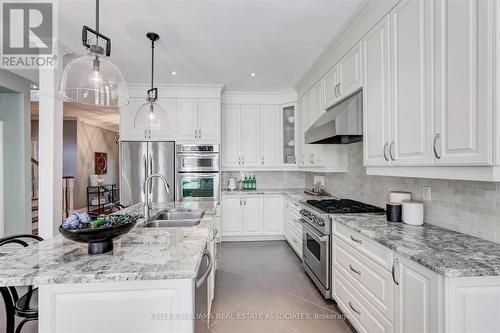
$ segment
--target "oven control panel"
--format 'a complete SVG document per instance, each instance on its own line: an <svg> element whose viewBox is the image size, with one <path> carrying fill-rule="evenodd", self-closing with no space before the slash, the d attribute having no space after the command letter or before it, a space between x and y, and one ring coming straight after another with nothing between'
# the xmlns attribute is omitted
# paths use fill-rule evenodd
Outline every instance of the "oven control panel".
<svg viewBox="0 0 500 333"><path fill-rule="evenodd" d="M302 209L300 212L301 216L305 218L308 222L320 227L322 227L326 226L329 222L328 218L319 216L306 209Z"/></svg>

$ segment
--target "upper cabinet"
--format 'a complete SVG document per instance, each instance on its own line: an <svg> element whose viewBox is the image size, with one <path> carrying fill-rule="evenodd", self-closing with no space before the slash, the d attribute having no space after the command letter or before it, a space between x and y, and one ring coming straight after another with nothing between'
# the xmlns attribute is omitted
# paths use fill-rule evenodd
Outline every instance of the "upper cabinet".
<svg viewBox="0 0 500 333"><path fill-rule="evenodd" d="M282 134L282 163L286 165L296 165L296 154L297 138L296 134L297 128L297 117L296 106L293 104L281 107L281 112Z"/></svg>
<svg viewBox="0 0 500 333"><path fill-rule="evenodd" d="M441 0L434 3L436 34L435 47L436 57L435 74L435 89L436 89L433 144L435 152L436 164L443 165L491 165L493 160L493 108L494 94L492 76L494 69L493 61L494 57L493 49L495 34L493 30L494 25L493 18L494 9L492 0L473 0L463 1ZM496 60L500 61L497 53Z"/></svg>
<svg viewBox="0 0 500 333"><path fill-rule="evenodd" d="M223 168L240 167L276 167L281 165L280 160L281 153L280 132L280 108L276 105L241 105L225 104L223 108L223 139L222 164Z"/></svg>
<svg viewBox="0 0 500 333"><path fill-rule="evenodd" d="M367 167L394 166L411 167L432 166L436 168L367 168L369 174L488 180L495 179L494 169L460 169L459 166L490 166L494 164L494 83L497 78L494 74L494 50L495 40L493 0L450 1L402 0L372 29L362 39L364 130L364 162ZM437 167L447 166L454 167L442 169Z"/></svg>
<svg viewBox="0 0 500 333"><path fill-rule="evenodd" d="M220 100L216 99L178 99L177 104L178 113L177 120L177 140L187 142L215 142L220 141L220 133L221 109Z"/></svg>
<svg viewBox="0 0 500 333"><path fill-rule="evenodd" d="M141 128L137 128L134 126L134 122L137 110L147 102L145 98L132 97L127 105L120 108L120 140L127 141L146 141L150 140L155 141L168 141L175 140L176 136L176 100L173 98L160 98L159 103L165 111L167 115L167 124L161 124L162 128L158 132L150 133Z"/></svg>
<svg viewBox="0 0 500 333"><path fill-rule="evenodd" d="M360 44L357 44L326 74L323 80L324 93L323 105L322 109L327 109L342 99L348 96L362 87L361 52Z"/></svg>
<svg viewBox="0 0 500 333"><path fill-rule="evenodd" d="M367 34L362 40L363 60L363 117L364 121L363 126L364 164L374 166L386 165L389 161L387 149L391 140L391 119L389 105L389 26L388 19L384 19Z"/></svg>

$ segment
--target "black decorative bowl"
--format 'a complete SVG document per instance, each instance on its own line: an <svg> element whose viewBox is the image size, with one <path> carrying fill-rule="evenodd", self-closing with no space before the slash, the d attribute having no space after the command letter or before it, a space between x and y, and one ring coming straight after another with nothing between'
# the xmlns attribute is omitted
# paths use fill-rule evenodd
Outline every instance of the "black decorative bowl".
<svg viewBox="0 0 500 333"><path fill-rule="evenodd" d="M66 238L73 241L84 243L88 243L88 254L102 254L113 250L113 239L129 232L137 223L137 219L131 219L130 221L117 226L96 228L94 229L90 228L82 229L66 229L61 226L59 228L60 233Z"/></svg>

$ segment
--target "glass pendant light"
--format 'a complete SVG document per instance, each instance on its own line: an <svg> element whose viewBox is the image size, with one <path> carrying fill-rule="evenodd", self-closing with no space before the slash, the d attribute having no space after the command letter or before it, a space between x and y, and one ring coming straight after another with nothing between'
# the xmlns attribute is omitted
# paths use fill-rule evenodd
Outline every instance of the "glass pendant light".
<svg viewBox="0 0 500 333"><path fill-rule="evenodd" d="M79 57L69 62L64 69L61 80L59 92L66 100L82 104L100 107L120 107L129 103L128 90L124 77L119 68L109 60L111 53L111 39L99 32L99 0L96 0L96 29L94 30L87 26L83 26L82 31L82 43L86 50L85 55ZM95 44L90 45L88 39L89 35L95 35ZM105 48L99 46L99 39L104 40L106 44Z"/></svg>
<svg viewBox="0 0 500 333"><path fill-rule="evenodd" d="M147 92L146 103L144 104L137 110L134 121L134 127L144 131L145 136L149 137L153 134L159 132L160 130L169 131L169 123L166 111L161 106L158 102L158 88L154 88L154 48L155 42L159 39L159 35L153 32L146 33L146 37L151 41L151 47L152 51L151 55L151 87Z"/></svg>

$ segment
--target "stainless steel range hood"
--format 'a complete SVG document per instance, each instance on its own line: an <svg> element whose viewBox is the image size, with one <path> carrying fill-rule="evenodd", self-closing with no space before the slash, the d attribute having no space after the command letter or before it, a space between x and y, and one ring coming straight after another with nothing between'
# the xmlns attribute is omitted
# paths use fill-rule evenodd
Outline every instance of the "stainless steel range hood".
<svg viewBox="0 0 500 333"><path fill-rule="evenodd" d="M305 143L310 144L347 144L362 141L362 91L360 90L332 107L325 112L305 133Z"/></svg>

